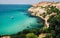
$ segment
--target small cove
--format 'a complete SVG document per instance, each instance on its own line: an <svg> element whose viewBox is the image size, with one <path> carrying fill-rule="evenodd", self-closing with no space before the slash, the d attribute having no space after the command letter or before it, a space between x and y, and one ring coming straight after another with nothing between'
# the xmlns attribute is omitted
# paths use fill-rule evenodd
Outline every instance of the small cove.
<svg viewBox="0 0 60 38"><path fill-rule="evenodd" d="M41 24L37 23L37 19L39 18L34 17L30 17L27 11L29 7L30 9L31 5L0 5L0 9L1 7L0 12L0 35L6 35L15 34L19 32L25 30L23 29L27 29L27 27L31 28L35 28L39 25ZM13 18L13 19L12 20L12 18Z"/></svg>

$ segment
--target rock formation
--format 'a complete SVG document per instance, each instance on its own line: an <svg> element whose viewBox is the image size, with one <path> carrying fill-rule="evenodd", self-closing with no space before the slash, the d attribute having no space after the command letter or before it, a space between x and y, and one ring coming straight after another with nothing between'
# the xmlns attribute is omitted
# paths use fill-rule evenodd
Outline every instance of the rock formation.
<svg viewBox="0 0 60 38"><path fill-rule="evenodd" d="M48 20L50 16L52 16L52 15L56 15L56 13L53 12L51 14L47 14L47 12L46 9L48 10L48 9L50 9L50 8L48 8L49 6L53 6L60 10L60 2L39 2L38 4L34 4L34 5L32 5L32 7L27 10L31 13L31 15L33 15L33 16L37 16L41 18L45 21L45 25L48 28L49 26ZM45 8L46 6L47 8ZM48 6L48 7L47 6ZM45 15L44 15L45 14Z"/></svg>

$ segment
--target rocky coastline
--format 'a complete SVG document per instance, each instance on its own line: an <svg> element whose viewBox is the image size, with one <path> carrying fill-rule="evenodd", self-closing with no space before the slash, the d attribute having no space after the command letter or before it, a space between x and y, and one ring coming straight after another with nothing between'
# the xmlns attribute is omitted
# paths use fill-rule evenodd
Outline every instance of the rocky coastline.
<svg viewBox="0 0 60 38"><path fill-rule="evenodd" d="M48 19L51 17L49 16L55 15L57 14L53 12L50 14L47 14L46 8L45 10L46 5L47 6L54 6L58 9L60 10L60 2L39 2L39 3L32 5L32 7L28 9L29 13L33 16L35 16L43 20L44 22L45 27L48 28L49 26L49 24ZM11 35L7 35L5 36L1 36L0 38L10 38ZM43 35L45 36L47 34L41 34L41 35L38 36L41 36L41 37L37 37L39 38L42 38L42 36ZM45 14L46 14L48 15L42 16ZM48 9L50 9L49 7Z"/></svg>
<svg viewBox="0 0 60 38"><path fill-rule="evenodd" d="M39 2L39 3L32 5L32 7L27 10L32 14L30 15L36 16L44 20L45 21L45 25L48 29L49 25L48 20L50 16L55 15L57 14L53 12L52 13L48 15L47 14L44 18L43 15L46 14L47 10L46 12L47 7L46 10L44 7L50 6L54 6L58 9L60 9L60 2ZM50 9L50 8L49 7L49 9Z"/></svg>

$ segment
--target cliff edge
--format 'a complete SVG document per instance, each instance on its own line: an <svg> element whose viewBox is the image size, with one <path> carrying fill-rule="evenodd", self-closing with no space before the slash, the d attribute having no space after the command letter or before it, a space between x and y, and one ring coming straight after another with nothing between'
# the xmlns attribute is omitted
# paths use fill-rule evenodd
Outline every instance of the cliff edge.
<svg viewBox="0 0 60 38"><path fill-rule="evenodd" d="M27 10L31 13L31 15L40 17L42 19L46 22L45 23L44 25L48 28L49 26L49 22L48 21L49 17L53 15L57 15L56 11L55 13L56 9L59 9L60 11L60 2L40 2L37 4L32 5L32 7ZM53 9L53 10L52 11L52 9Z"/></svg>

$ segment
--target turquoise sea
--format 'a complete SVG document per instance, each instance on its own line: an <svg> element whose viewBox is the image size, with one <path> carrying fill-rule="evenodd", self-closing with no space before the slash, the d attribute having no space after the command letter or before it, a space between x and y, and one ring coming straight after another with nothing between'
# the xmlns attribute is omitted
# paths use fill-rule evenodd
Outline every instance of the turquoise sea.
<svg viewBox="0 0 60 38"><path fill-rule="evenodd" d="M37 23L37 18L35 17L30 17L29 15L28 8L32 7L30 6L32 5L21 5L23 4L19 5L14 5L16 4L12 5L4 4L2 5L1 3L0 8L0 35L6 35L15 34L19 32L24 30L25 29L29 29L27 27L31 28L35 28L39 25L41 25Z"/></svg>

